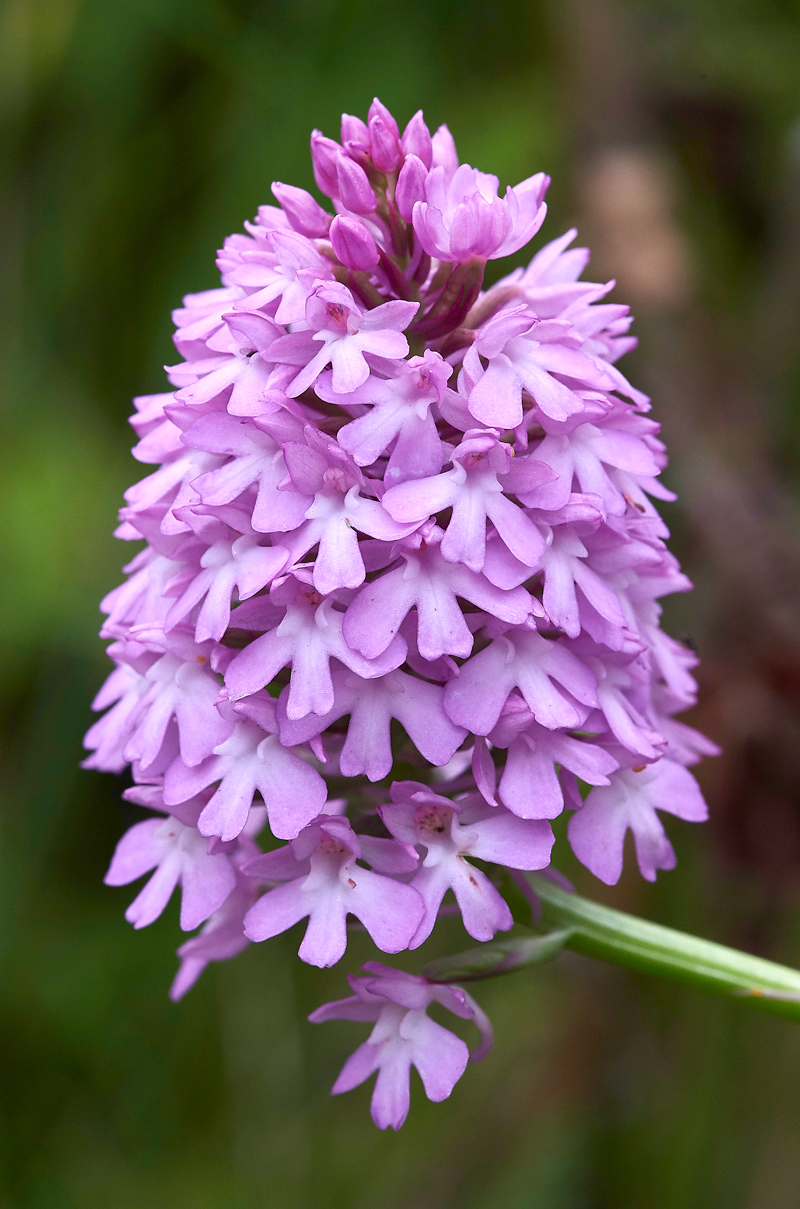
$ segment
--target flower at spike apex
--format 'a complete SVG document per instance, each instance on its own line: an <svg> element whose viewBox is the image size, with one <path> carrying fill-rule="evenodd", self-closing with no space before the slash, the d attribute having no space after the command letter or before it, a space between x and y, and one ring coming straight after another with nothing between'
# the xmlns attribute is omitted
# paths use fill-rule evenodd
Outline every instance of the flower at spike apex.
<svg viewBox="0 0 800 1209"><path fill-rule="evenodd" d="M365 122L345 114L339 143L315 131L310 143L315 180L334 214L303 189L275 182L274 198L218 252L222 286L187 296L173 315L179 362L167 368L170 391L136 399L134 457L155 469L126 493L117 537L144 543L102 605L114 669L93 705L104 712L86 736L87 767L133 774L126 797L151 812L122 837L105 880L116 887L150 875L125 915L137 929L154 921L180 884L182 929L201 929L182 945L172 998L182 997L206 967L300 924L300 959L322 968L346 952L349 919L357 920L383 954L417 949L431 933L449 894L469 936L482 943L513 927L502 872L547 869L554 839L550 820L569 810L568 841L580 861L609 885L620 877L626 833L631 830L640 871L649 881L676 863L659 811L701 822L707 809L689 768L715 746L673 716L695 702L694 654L661 631L659 598L691 587L664 543L669 534L651 500L673 498L658 480L667 458L646 398L616 367L634 343L627 306L604 301L612 286L580 280L589 258L572 231L539 247L529 264L484 290L486 263L519 251L542 227L549 178L540 172L500 195L497 178L460 163L447 126L431 134L419 112L402 132L377 99ZM378 1126L400 1128L408 1109L410 1067L415 1065L431 1100L447 1098L468 1062L466 1042L426 1015L433 1001L480 1028L479 1058L490 1046L489 1022L467 992L372 962L350 983L354 997L321 1007L311 1018L372 1022L372 1033L345 1065L333 1092L348 1090L377 1072L372 1113Z"/></svg>

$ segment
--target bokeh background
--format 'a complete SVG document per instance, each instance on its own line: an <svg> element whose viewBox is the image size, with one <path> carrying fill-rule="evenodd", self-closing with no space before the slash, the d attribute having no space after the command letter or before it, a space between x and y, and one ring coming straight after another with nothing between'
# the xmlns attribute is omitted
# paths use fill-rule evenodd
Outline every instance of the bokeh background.
<svg viewBox="0 0 800 1209"><path fill-rule="evenodd" d="M364 1030L345 1023L312 1028L304 1017L318 1003L345 993L343 967L325 973L300 966L292 933L209 972L177 1008L166 999L180 937L175 909L142 934L121 918L132 891L104 889L101 878L126 818L115 778L77 769L90 700L105 674L96 607L128 554L110 536L122 490L143 471L128 457L130 396L162 389L161 364L174 360L168 313L184 293L215 285L214 248L269 196L272 179L312 186L307 136L314 125L335 136L341 110L363 114L376 91L403 123L421 105L431 126L448 121L464 159L512 183L541 168L553 173L547 239L574 223L594 247L593 278L617 277L616 297L634 304L641 343L626 369L653 396L673 458L667 479L682 497L664 510L697 592L667 604L671 632L691 637L703 658L701 703L692 719L726 748L700 772L714 815L705 829L669 821L681 863L650 888L630 872L612 892L564 861L582 893L794 965L800 964L800 543L796 489L800 449L800 6L788 0L274 0L6 0L0 17L3 243L2 589L3 829L0 882L3 1209L672 1209L795 1209L800 1202L800 1031L786 1022L573 956L478 988L497 1029L497 1050L443 1105L428 1105L416 1085L411 1118L400 1135L380 1135L368 1121L368 1088L332 1101L329 1084ZM352 970L371 954L357 936L343 965ZM464 947L455 921L441 948Z"/></svg>

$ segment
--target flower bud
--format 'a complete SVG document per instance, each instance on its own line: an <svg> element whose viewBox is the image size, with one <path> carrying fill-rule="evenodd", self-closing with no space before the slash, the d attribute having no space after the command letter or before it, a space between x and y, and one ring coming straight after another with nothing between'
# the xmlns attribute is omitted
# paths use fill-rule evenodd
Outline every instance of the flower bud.
<svg viewBox="0 0 800 1209"><path fill-rule="evenodd" d="M459 165L458 157L454 140L449 128L443 124L437 130L432 138L432 163L434 167L441 165L444 169L446 178L452 177Z"/></svg>
<svg viewBox="0 0 800 1209"><path fill-rule="evenodd" d="M335 141L326 137L319 130L313 130L311 137L311 149L312 163L315 180L318 187L324 194L332 198L338 197L338 186L336 166L338 156L340 152L340 147Z"/></svg>
<svg viewBox="0 0 800 1209"><path fill-rule="evenodd" d="M365 123L356 117L343 113L341 125L341 137L344 153L351 159L362 167L368 167L370 160L370 140L368 128Z"/></svg>
<svg viewBox="0 0 800 1209"><path fill-rule="evenodd" d="M281 206L293 230L308 237L323 237L327 235L331 218L305 189L274 181L271 187L273 194Z"/></svg>
<svg viewBox="0 0 800 1209"><path fill-rule="evenodd" d="M341 142L343 146L349 142L353 142L364 145L366 147L369 143L369 135L367 125L360 119L352 115L346 114L342 114L341 123Z"/></svg>
<svg viewBox="0 0 800 1209"><path fill-rule="evenodd" d="M412 220L413 207L416 202L425 200L425 184L428 173L422 161L415 154L408 154L398 177L395 193L395 203L400 214L404 221L408 222Z"/></svg>
<svg viewBox="0 0 800 1209"><path fill-rule="evenodd" d="M396 122L390 111L376 97L371 104L368 115L368 122L370 126L375 118L379 117L390 132L399 143L399 130Z"/></svg>
<svg viewBox="0 0 800 1209"><path fill-rule="evenodd" d="M346 209L358 214L369 214L376 210L376 199L364 169L340 151L336 161L337 183L337 194Z"/></svg>
<svg viewBox="0 0 800 1209"><path fill-rule="evenodd" d="M402 150L406 156L413 155L419 158L428 170L432 164L432 141L429 129L424 121L422 110L419 110L411 119L406 127L401 140Z"/></svg>
<svg viewBox="0 0 800 1209"><path fill-rule="evenodd" d="M401 157L401 151L399 141L396 135L387 125L379 113L370 119L369 126L371 156L374 164L380 171L388 173L395 169Z"/></svg>
<svg viewBox="0 0 800 1209"><path fill-rule="evenodd" d="M334 251L343 265L352 270L366 270L376 265L379 260L379 253L373 237L364 225L356 219L345 216L337 216L330 225L330 238Z"/></svg>

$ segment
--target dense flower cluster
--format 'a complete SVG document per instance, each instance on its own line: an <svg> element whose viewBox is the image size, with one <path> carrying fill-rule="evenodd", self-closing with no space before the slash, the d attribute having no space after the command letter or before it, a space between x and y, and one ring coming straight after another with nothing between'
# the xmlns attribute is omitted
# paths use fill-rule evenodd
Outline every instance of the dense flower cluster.
<svg viewBox="0 0 800 1209"><path fill-rule="evenodd" d="M350 914L385 954L417 948L429 935L450 889L469 935L484 942L513 924L496 872L546 868L554 839L549 821L569 809L569 841L580 860L605 883L619 878L627 829L646 879L675 862L657 811L701 821L706 809L689 767L713 746L673 716L694 701L693 654L660 630L658 597L691 587L664 543L668 532L648 497L672 498L657 480L666 458L645 398L615 365L632 345L627 307L602 301L611 287L578 280L589 259L569 231L488 290L481 290L486 262L516 252L538 232L545 215L546 175L536 175L499 196L497 178L461 164L446 126L431 136L420 112L404 129L376 99L366 122L345 115L339 144L315 131L311 143L315 180L337 212L332 217L303 189L275 183L276 200L219 252L223 287L188 296L174 315L179 363L167 368L172 392L136 399L134 457L158 468L127 492L118 537L146 543L102 606L115 669L94 704L107 712L87 734L88 767L133 773L128 798L154 812L122 837L106 879L117 886L154 872L126 913L136 928L152 923L180 882L182 929L203 929L182 946L173 997L182 996L206 966L307 920L299 957L329 967L344 955ZM444 1099L465 1067L466 1046L424 1014L433 999L488 1028L467 993L371 963L368 977L350 980L355 997L320 1009L312 1019L374 1020L374 1033L349 1061L333 1090L346 1090L379 1070L372 1112L379 1126L400 1126L407 1110L409 1065L417 1065L429 1097ZM253 837L266 825L280 845L262 853Z"/></svg>

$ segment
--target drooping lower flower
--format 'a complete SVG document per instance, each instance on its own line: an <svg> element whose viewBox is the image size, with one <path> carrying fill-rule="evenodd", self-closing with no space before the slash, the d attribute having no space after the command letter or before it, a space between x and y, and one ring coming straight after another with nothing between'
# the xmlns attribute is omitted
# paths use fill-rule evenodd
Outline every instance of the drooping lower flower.
<svg viewBox="0 0 800 1209"><path fill-rule="evenodd" d="M363 967L372 977L347 977L354 996L323 1005L308 1017L312 1024L341 1019L375 1023L370 1037L348 1059L332 1089L334 1095L354 1089L377 1071L371 1106L372 1117L378 1128L399 1130L407 1117L410 1103L410 1069L414 1066L420 1075L427 1098L437 1103L448 1098L470 1059L477 1062L487 1055L492 1045L492 1031L488 1019L468 993L456 986L436 984L377 962L368 962ZM481 1032L480 1046L470 1054L466 1042L427 1016L427 1008L436 1001L456 1016L473 1021Z"/></svg>

